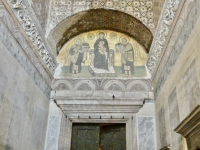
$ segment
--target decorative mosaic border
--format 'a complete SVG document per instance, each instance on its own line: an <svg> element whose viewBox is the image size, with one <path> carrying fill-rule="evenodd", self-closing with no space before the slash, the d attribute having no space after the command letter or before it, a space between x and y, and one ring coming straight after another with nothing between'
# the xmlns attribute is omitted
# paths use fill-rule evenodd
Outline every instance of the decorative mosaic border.
<svg viewBox="0 0 200 150"><path fill-rule="evenodd" d="M143 1L137 0L87 0L51 0L50 3L49 16L48 21L47 32L47 36L53 28L58 24L68 17L79 12L87 10L101 8L118 10L126 13L131 15L139 20L150 29L154 29L153 7L153 0L141 0Z"/></svg>

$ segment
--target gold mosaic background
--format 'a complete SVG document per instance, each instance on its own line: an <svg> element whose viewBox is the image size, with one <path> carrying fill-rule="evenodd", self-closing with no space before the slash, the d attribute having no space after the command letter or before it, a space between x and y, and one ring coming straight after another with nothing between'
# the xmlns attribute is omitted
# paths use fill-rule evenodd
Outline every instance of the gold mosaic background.
<svg viewBox="0 0 200 150"><path fill-rule="evenodd" d="M108 41L109 49L110 49L114 50L117 43L120 43L120 39L123 37L126 37L132 45L134 50L134 66L144 66L146 62L147 58L147 55L143 47L133 39L128 36L121 33L108 30L104 30L103 31L106 35L106 37L105 37ZM97 31L93 31L81 34L72 39L67 43L64 45L60 52L58 56L58 60L57 61L61 64L67 66L69 66L70 62L70 58L69 51L72 46L75 42L77 38L81 37L83 39L84 43L89 43L90 47L90 49L94 49L94 44L98 37L98 33L102 31L102 30L95 30ZM121 66L121 54L119 53L115 53L115 66ZM85 65L89 65L89 59L87 59ZM89 53L87 54L88 56L86 57L89 58Z"/></svg>

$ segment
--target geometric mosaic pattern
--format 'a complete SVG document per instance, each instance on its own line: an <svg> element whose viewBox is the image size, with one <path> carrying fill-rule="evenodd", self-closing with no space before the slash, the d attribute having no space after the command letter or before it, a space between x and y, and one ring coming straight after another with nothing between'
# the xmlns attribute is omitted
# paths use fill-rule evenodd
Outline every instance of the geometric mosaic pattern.
<svg viewBox="0 0 200 150"><path fill-rule="evenodd" d="M151 30L155 29L154 28L153 9L153 0L51 0L50 5L50 12L47 29L50 31L51 30L59 23L63 20L72 15L79 12L91 9L102 8L108 9L112 9L124 12L133 16L139 20Z"/></svg>

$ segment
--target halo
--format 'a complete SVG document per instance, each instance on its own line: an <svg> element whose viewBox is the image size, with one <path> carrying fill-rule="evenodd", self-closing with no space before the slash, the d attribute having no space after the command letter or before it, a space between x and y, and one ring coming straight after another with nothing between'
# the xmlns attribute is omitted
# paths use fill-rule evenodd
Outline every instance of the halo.
<svg viewBox="0 0 200 150"><path fill-rule="evenodd" d="M110 39L117 39L117 37L118 37L116 32L111 32L109 35Z"/></svg>
<svg viewBox="0 0 200 150"><path fill-rule="evenodd" d="M92 40L96 37L95 36L93 33L88 33L87 35L87 39Z"/></svg>
<svg viewBox="0 0 200 150"><path fill-rule="evenodd" d="M122 43L122 39L125 38L126 38L128 44L130 40L130 38L124 35L120 37L119 42Z"/></svg>
<svg viewBox="0 0 200 150"><path fill-rule="evenodd" d="M74 40L74 43L78 44L77 43L77 39L81 39L82 42L80 43L84 43L84 38L82 36L78 36L80 37L76 37Z"/></svg>
<svg viewBox="0 0 200 150"><path fill-rule="evenodd" d="M105 37L104 38L108 37L107 36L107 35L106 31L98 31L96 35L98 39L99 37L99 33L102 33L100 32L104 33Z"/></svg>

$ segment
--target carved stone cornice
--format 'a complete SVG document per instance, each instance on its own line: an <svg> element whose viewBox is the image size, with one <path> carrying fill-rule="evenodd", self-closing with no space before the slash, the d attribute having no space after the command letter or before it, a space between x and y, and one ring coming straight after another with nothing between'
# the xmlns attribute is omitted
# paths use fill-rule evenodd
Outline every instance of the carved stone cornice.
<svg viewBox="0 0 200 150"><path fill-rule="evenodd" d="M162 13L162 18L157 29L157 31L153 42L151 46L150 53L148 58L147 65L148 68L150 73L153 74L157 66L158 65L164 50L164 48L170 36L170 31L175 18L177 10L178 10L179 6L181 0L168 0L165 4L165 8L163 12Z"/></svg>
<svg viewBox="0 0 200 150"><path fill-rule="evenodd" d="M29 39L32 43L34 47L37 51L36 54L40 59L42 63L52 76L53 75L55 71L56 65L53 58L47 48L38 31L38 30L35 25L34 22L28 12L25 5L24 5L22 0L9 0L9 4L13 11L15 15L19 21L22 27Z"/></svg>
<svg viewBox="0 0 200 150"><path fill-rule="evenodd" d="M76 113L83 114L92 113L97 115L100 113L108 115L112 115L113 113L118 114L122 114L126 115L128 114L137 113L144 104L144 100L148 100L148 102L153 102L150 100L154 99L153 94L151 91L150 80L124 79L100 78L86 79L77 78L79 79L72 79L68 78L66 79L54 79L52 83L51 99L54 99L59 107L64 111L65 115L70 116L68 115L73 115Z"/></svg>
<svg viewBox="0 0 200 150"><path fill-rule="evenodd" d="M200 125L200 105L198 105L190 114L190 115L183 120L174 131L184 136L185 137L187 137L194 129Z"/></svg>

